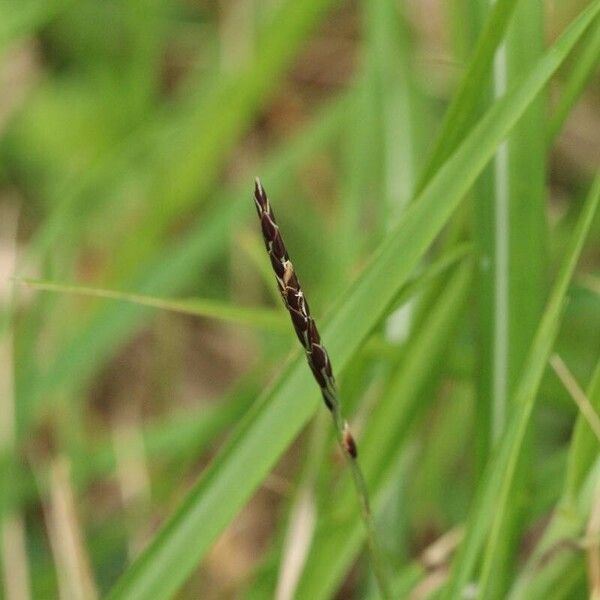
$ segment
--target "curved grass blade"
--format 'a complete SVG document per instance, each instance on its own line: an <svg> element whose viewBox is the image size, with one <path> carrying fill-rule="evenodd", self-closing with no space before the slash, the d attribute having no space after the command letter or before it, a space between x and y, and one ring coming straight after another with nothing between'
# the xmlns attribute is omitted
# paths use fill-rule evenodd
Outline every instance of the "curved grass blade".
<svg viewBox="0 0 600 600"><path fill-rule="evenodd" d="M282 331L287 329L283 319L274 310L264 309L257 307L243 307L212 300L195 298L172 299L108 289L32 279L18 279L18 281L38 290L52 292L72 294L121 301L177 313L217 319L228 322L271 330Z"/></svg>

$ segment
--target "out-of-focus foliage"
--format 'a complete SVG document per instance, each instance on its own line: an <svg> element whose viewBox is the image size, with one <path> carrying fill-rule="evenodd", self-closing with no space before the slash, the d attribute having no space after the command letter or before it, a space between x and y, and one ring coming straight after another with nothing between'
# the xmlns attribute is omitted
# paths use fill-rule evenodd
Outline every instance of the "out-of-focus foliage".
<svg viewBox="0 0 600 600"><path fill-rule="evenodd" d="M600 125L600 1L535 4L520 0L449 0L437 4L384 0L371 2L203 0L11 0L0 3L0 523L3 598L232 598L376 598L363 547L364 537L350 480L333 443L333 431L275 292L252 203L253 177L261 175L336 370L344 411L353 423L397 597L457 597L466 591L487 598L583 598L600 589L598 443L580 402L600 411L600 218L597 214ZM573 375L565 384L547 363L550 354Z"/></svg>

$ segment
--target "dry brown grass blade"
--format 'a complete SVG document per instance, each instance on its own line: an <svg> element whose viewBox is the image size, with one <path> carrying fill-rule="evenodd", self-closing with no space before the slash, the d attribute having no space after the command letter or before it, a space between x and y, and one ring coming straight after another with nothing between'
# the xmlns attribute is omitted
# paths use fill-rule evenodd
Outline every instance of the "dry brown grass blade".
<svg viewBox="0 0 600 600"><path fill-rule="evenodd" d="M464 536L464 527L455 527L442 535L430 545L422 552L420 561L429 573L412 590L408 600L424 600L439 590L446 580L448 576L449 565L451 558Z"/></svg>
<svg viewBox="0 0 600 600"><path fill-rule="evenodd" d="M29 581L29 565L26 546L26 533L22 515L15 510L2 516L1 531L1 544L4 596L8 600L26 600L31 597ZM15 406L13 372L13 340L10 328L0 337L0 454L12 455L15 451ZM5 204L0 212L0 310L9 313L12 302L12 286L11 279L14 275L17 253L17 237L18 209L12 205Z"/></svg>
<svg viewBox="0 0 600 600"><path fill-rule="evenodd" d="M61 600L95 600L98 596L85 546L75 503L70 474L70 464L66 456L58 456L50 463L49 474L50 498L44 512L52 551L56 567Z"/></svg>
<svg viewBox="0 0 600 600"><path fill-rule="evenodd" d="M276 600L293 600L298 581L308 553L315 529L316 519L316 505L312 485L306 485L300 492L297 500L290 514L290 522L283 550L283 559L281 567L275 596Z"/></svg>
<svg viewBox="0 0 600 600"><path fill-rule="evenodd" d="M562 359L555 353L550 359L550 364L557 375L576 404L581 413L586 420L592 431L600 442L600 418L584 392Z"/></svg>

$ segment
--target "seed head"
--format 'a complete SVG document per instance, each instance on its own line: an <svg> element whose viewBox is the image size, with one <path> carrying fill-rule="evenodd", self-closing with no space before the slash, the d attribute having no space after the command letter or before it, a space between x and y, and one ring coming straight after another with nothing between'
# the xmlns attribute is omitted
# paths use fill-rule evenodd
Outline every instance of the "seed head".
<svg viewBox="0 0 600 600"><path fill-rule="evenodd" d="M265 191L258 177L255 181L254 196L266 249L269 256L283 302L289 313L296 334L306 353L308 364L322 392L324 401L328 409L332 411L335 385L331 364L327 351L321 343L321 339L316 325L310 313L309 306L296 274L294 267L286 248L273 211Z"/></svg>

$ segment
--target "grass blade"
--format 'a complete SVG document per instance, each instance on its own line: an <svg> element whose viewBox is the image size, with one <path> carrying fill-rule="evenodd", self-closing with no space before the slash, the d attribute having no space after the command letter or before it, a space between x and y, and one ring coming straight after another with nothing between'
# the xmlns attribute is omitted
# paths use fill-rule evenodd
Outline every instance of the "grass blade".
<svg viewBox="0 0 600 600"><path fill-rule="evenodd" d="M580 414L577 419L572 436L572 440L569 450L567 473L565 479L565 487L563 495L568 504L573 504L580 493L588 473L592 467L597 456L598 443L585 418ZM587 395L597 414L600 410L600 360L596 367Z"/></svg>
<svg viewBox="0 0 600 600"><path fill-rule="evenodd" d="M442 128L430 157L424 169L417 188L417 193L423 189L436 171L452 153L457 147L463 138L464 134L474 122L474 115L477 115L476 107L481 98L482 90L481 83L484 79L492 64L495 53L504 35L513 13L517 0L498 0L494 5L481 33L471 61L460 86L446 112Z"/></svg>
<svg viewBox="0 0 600 600"><path fill-rule="evenodd" d="M481 297L479 347L481 375L478 406L489 410L489 445L492 449L501 437L515 407L510 401L521 372L543 308L545 288L545 243L546 239L545 208L546 193L545 182L546 146L545 117L545 98L540 94L499 148L488 176L492 180L488 194L480 193L476 201L476 228L478 232ZM503 43L497 51L491 85L494 97L501 97L523 72L536 63L543 51L543 8L537 3L519 3ZM519 505L515 502L511 520L512 524L503 540L504 548L496 554L494 590L487 590L488 598L502 597L514 565L511 557L516 556ZM518 480L523 486L528 478L522 467ZM482 464L490 457L484 456L480 459Z"/></svg>
<svg viewBox="0 0 600 600"><path fill-rule="evenodd" d="M586 35L584 46L578 54L562 90L562 94L550 121L548 132L548 143L551 144L560 132L574 105L580 96L588 82L598 67L600 56L600 18Z"/></svg>
<svg viewBox="0 0 600 600"><path fill-rule="evenodd" d="M573 234L571 244L538 328L514 397L515 412L499 445L496 457L489 465L474 503L465 538L453 567L452 577L445 591L445 598L455 598L460 596L471 575L490 524L492 527L487 539L479 591L485 594L492 582L490 569L503 531L509 498L524 436L534 407L537 391L557 334L566 293L588 230L600 200L600 175L592 187L576 229Z"/></svg>
<svg viewBox="0 0 600 600"><path fill-rule="evenodd" d="M245 307L227 304L223 302L196 298L172 299L108 289L31 279L20 279L19 281L37 290L122 301L146 307L150 307L177 313L217 319L236 324L264 328L268 330L284 331L288 328L280 315L273 310L256 307Z"/></svg>

